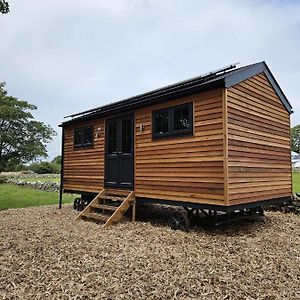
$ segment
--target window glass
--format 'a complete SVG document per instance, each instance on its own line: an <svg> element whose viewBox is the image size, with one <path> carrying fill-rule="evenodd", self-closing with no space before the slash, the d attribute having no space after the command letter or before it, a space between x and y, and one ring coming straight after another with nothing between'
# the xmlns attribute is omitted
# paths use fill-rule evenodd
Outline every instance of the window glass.
<svg viewBox="0 0 300 300"><path fill-rule="evenodd" d="M153 112L153 138L166 137L177 136L184 135L192 133L192 126L193 126L192 122L193 118L192 109L192 103L187 103L187 104L176 106L161 110Z"/></svg>
<svg viewBox="0 0 300 300"><path fill-rule="evenodd" d="M190 106L186 106L187 105L177 108L174 109L174 122L173 120L174 127L174 131L188 130L191 129Z"/></svg>
<svg viewBox="0 0 300 300"><path fill-rule="evenodd" d="M93 137L92 133L93 131L92 127L84 127L82 128L78 128L74 129L74 147L84 147L92 145L93 141Z"/></svg>
<svg viewBox="0 0 300 300"><path fill-rule="evenodd" d="M117 150L117 123L116 121L112 122L114 121L108 123L108 153L115 153Z"/></svg>
<svg viewBox="0 0 300 300"><path fill-rule="evenodd" d="M84 131L84 143L85 145L89 145L92 144L92 132L91 128L86 128Z"/></svg>
<svg viewBox="0 0 300 300"><path fill-rule="evenodd" d="M132 126L131 119L126 119L128 120L122 120L122 152L125 153L131 153L131 152L132 144L131 146L132 140Z"/></svg>
<svg viewBox="0 0 300 300"><path fill-rule="evenodd" d="M154 130L155 134L160 135L161 135L165 134L169 132L169 112L167 111L159 111L154 113Z"/></svg>
<svg viewBox="0 0 300 300"><path fill-rule="evenodd" d="M83 144L83 132L79 130L76 130L75 133L75 145L79 145Z"/></svg>

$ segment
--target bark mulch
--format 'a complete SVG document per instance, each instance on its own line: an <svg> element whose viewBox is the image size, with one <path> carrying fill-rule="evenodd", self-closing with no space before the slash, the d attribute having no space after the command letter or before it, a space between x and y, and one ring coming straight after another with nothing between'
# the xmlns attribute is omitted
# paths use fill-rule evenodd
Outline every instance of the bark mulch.
<svg viewBox="0 0 300 300"><path fill-rule="evenodd" d="M77 213L68 206L59 211L55 205L42 207L10 210L0 212L0 299L192 299L300 299L300 217L292 214L285 214L278 212L268 212L264 220L253 223L245 222L216 229L205 230L200 228L194 229L189 233L171 230L161 223L154 224L149 222L122 223L105 230L95 223L74 220Z"/></svg>

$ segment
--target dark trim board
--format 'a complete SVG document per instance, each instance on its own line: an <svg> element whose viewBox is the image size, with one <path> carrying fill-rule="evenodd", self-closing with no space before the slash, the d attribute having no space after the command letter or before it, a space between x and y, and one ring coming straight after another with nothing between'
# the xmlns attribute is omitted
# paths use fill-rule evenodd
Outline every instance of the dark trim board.
<svg viewBox="0 0 300 300"><path fill-rule="evenodd" d="M60 181L59 198L59 208L60 210L62 206L62 202L63 186L64 168L64 141L65 143L64 134L64 128L62 128L61 149L61 168Z"/></svg>
<svg viewBox="0 0 300 300"><path fill-rule="evenodd" d="M141 198L137 197L136 199L137 203L142 204L161 204L173 206L187 207L192 208L203 209L207 209L219 211L224 212L232 212L232 211L244 209L257 207L262 206L266 206L278 204L288 201L291 201L291 197L285 197L277 198L261 201L249 203L227 206L218 205L202 204L187 202L160 199L146 198Z"/></svg>

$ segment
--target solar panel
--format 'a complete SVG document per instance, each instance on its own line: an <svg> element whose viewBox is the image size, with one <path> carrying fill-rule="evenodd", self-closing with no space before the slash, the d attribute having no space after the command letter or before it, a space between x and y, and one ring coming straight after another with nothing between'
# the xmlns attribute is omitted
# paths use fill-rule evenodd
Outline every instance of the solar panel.
<svg viewBox="0 0 300 300"><path fill-rule="evenodd" d="M194 78L189 79L170 85L163 87L163 89L168 89L172 90L173 89L179 86L183 86L188 84L192 84L195 80L196 81L200 83L203 83L221 75L236 68L239 63L234 63L215 70L201 75ZM101 111L101 108L111 105L115 104L116 105L120 102L127 101L143 96L152 95L158 93L162 90L162 88L159 88L143 94L119 101L115 102L99 107L90 109L82 112L69 115L64 117L65 118L72 118L80 116L83 116L87 114L91 114L96 112Z"/></svg>

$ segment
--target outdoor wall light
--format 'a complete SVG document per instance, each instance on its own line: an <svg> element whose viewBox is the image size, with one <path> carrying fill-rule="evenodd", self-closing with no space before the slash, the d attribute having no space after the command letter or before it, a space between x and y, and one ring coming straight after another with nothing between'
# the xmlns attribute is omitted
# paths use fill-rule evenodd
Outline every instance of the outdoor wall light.
<svg viewBox="0 0 300 300"><path fill-rule="evenodd" d="M141 123L139 126L140 132L143 132L144 128L144 124Z"/></svg>
<svg viewBox="0 0 300 300"><path fill-rule="evenodd" d="M98 127L96 130L96 137L99 138L100 137L101 127Z"/></svg>

